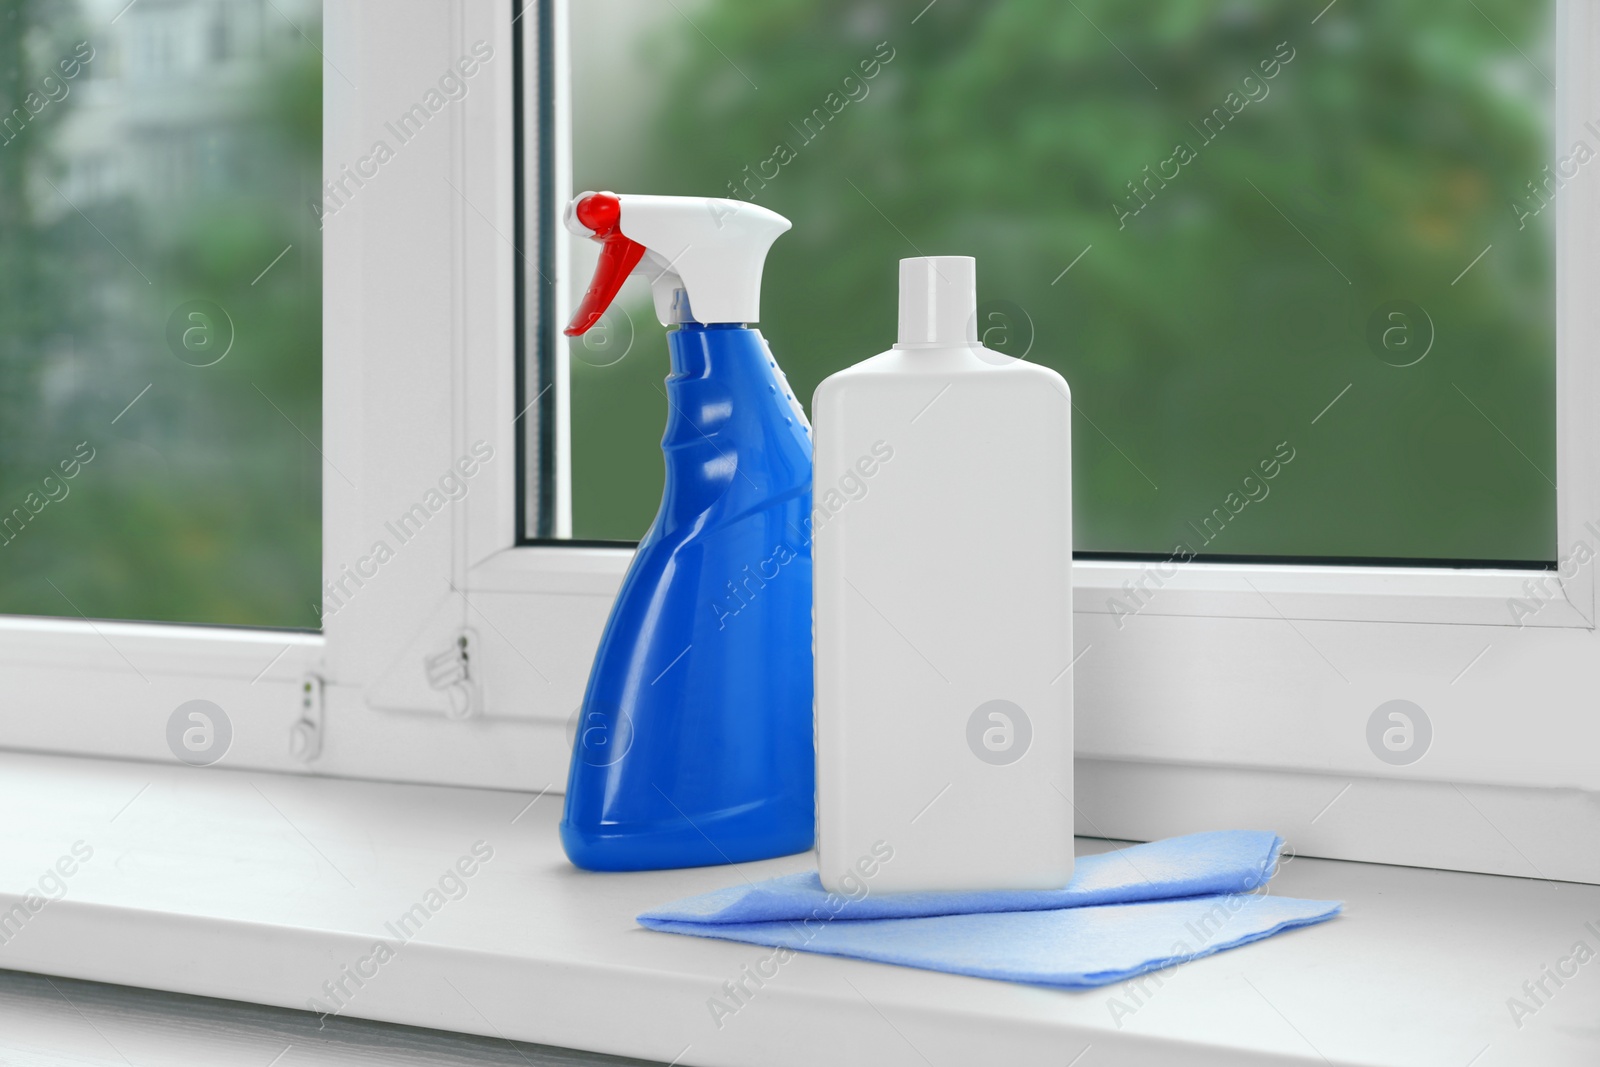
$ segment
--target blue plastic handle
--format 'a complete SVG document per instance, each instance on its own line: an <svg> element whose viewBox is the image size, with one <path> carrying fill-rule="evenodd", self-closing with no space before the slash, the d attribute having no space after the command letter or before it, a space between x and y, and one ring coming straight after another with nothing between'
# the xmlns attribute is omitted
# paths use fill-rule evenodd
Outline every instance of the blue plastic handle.
<svg viewBox="0 0 1600 1067"><path fill-rule="evenodd" d="M662 505L625 578L599 645L579 717L560 833L567 855L577 866L594 870L645 870L741 862L808 850L814 841L814 792L810 429L758 331L740 326L690 323L668 334L673 373L667 379L669 414L663 445L667 469Z"/></svg>

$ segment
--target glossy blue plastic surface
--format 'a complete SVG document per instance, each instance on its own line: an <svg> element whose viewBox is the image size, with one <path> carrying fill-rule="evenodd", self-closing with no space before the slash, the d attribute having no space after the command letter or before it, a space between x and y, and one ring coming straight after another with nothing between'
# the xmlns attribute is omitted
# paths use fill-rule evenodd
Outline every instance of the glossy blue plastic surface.
<svg viewBox="0 0 1600 1067"><path fill-rule="evenodd" d="M661 508L627 573L600 642L579 718L560 833L567 855L577 866L595 870L644 870L740 862L808 850L815 834L810 550L811 432L758 331L738 326L687 324L668 335L673 369L667 381L669 415L663 442L667 473Z"/></svg>

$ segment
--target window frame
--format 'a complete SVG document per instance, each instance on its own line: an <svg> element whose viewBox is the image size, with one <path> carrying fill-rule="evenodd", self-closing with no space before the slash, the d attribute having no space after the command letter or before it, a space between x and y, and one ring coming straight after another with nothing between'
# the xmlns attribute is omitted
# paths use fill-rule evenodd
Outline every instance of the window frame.
<svg viewBox="0 0 1600 1067"><path fill-rule="evenodd" d="M337 175L477 41L494 48L466 97L449 105L324 228L324 453L354 481L324 477L324 577L337 577L478 441L494 448L467 490L326 619L323 634L17 617L0 617L0 661L21 712L0 719L0 747L165 761L167 716L185 699L212 699L231 715L236 738L224 766L523 790L561 789L570 745L568 731L608 609L632 554L621 546L525 544L517 458L522 404L517 354L565 352L557 331L572 298L565 230L551 216L571 195L565 0L397 0L325 7L324 52L352 80L324 79L324 173ZM1074 567L1078 649L1062 651L1077 690L1079 833L1145 839L1207 826L1273 825L1304 854L1600 882L1600 857L1570 846L1600 836L1600 719L1591 710L1600 679L1592 564L1524 625L1512 625L1507 604L1538 571L1189 562L1134 619L1117 619L1108 607L1151 563L1083 558ZM1600 232L1600 186L1591 180L1564 189L1557 243L1558 546L1564 556L1599 516L1600 430L1586 415L1600 406L1593 293L1600 274L1587 250ZM1556 144L1569 143L1600 106L1600 18L1590 5L1558 0ZM1385 765L1366 748L1367 716L1393 697L1417 701L1434 722L1433 748L1408 767ZM571 531L565 359L548 358L550 399L531 411L554 424L552 533ZM518 261L540 282L519 288ZM518 184L540 194L519 203Z"/></svg>

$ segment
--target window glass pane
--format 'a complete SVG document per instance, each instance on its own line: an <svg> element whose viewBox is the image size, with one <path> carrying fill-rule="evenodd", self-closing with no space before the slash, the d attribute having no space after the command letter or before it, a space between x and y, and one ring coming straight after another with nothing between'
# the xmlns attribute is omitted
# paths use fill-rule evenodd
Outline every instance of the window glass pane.
<svg viewBox="0 0 1600 1067"><path fill-rule="evenodd" d="M312 0L0 0L0 488L0 612L315 628L320 568L320 238L311 205L319 201L321 116L320 4Z"/></svg>
<svg viewBox="0 0 1600 1067"><path fill-rule="evenodd" d="M702 2L663 6L636 0L589 0L572 8L575 188L741 197L784 213L796 223L769 256L760 324L803 400L827 374L890 346L895 328L896 260L921 253L977 255L981 325L991 345L1060 370L1075 391L1076 548L1087 551L1272 556L1544 561L1554 558L1554 228L1562 187L1600 145L1553 147L1553 4L1498 0L1470 4L1261 2L1056 0L919 4ZM632 347L572 346L573 533L579 537L640 537L659 502L666 349L638 280L627 291ZM575 285L585 282L595 251L578 241Z"/></svg>

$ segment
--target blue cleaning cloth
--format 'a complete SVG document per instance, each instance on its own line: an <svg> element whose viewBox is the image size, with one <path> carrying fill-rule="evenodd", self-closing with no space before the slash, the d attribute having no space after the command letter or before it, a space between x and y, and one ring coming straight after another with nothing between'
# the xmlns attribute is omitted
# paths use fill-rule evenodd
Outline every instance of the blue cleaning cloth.
<svg viewBox="0 0 1600 1067"><path fill-rule="evenodd" d="M852 899L824 890L817 872L811 871L730 887L686 899L643 913L637 921L650 928L663 921L723 924L809 918L819 911L836 918L867 919L1042 910L1251 891L1271 880L1284 841L1274 833L1257 831L1221 831L1186 835L1076 859L1071 881L1064 889L962 892L872 893L870 879L863 880L865 895Z"/></svg>
<svg viewBox="0 0 1600 1067"><path fill-rule="evenodd" d="M1100 986L1261 939L1287 929L1324 921L1340 913L1340 902L1303 900L1252 894L1271 879L1283 841L1271 833L1232 831L1185 836L1078 859L1072 881L1062 890L937 893L872 894L867 880L863 895L852 899L824 891L814 871L706 893L647 912L637 920L648 929L751 943L784 950L805 951L969 975L1068 988Z"/></svg>

